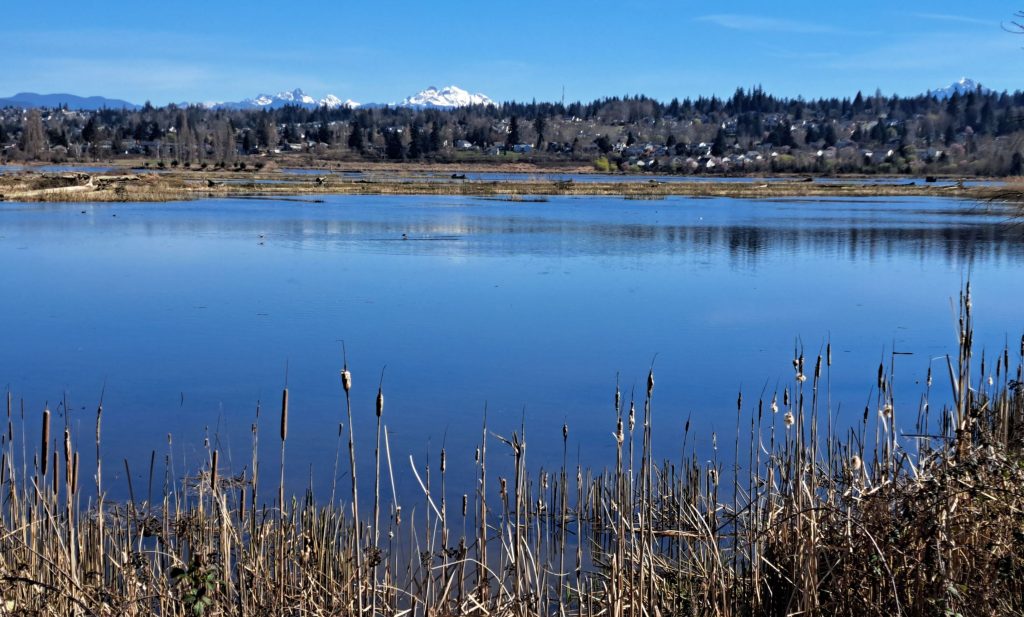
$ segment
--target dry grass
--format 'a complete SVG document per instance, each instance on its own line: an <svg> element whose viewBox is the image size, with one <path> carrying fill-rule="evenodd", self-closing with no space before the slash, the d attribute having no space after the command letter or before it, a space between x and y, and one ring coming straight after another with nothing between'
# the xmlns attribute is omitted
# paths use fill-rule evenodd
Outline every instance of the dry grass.
<svg viewBox="0 0 1024 617"><path fill-rule="evenodd" d="M659 199L670 196L758 198L817 197L862 197L939 196L967 198L999 198L1011 191L1007 188L937 186L930 184L907 184L821 183L794 181L761 183L751 182L661 182L654 180L631 182L574 182L540 177L497 181L434 181L415 176L387 176L356 179L329 175L321 177L263 172L217 172L177 170L163 173L119 174L113 175L13 173L0 176L0 197L10 201L84 202L171 201L219 197L259 197L276 198L300 195L356 194L361 195L459 195L491 197L526 201L528 196L572 195L577 196L620 196L629 199Z"/></svg>
<svg viewBox="0 0 1024 617"><path fill-rule="evenodd" d="M955 403L947 409L930 408L931 380L921 400L899 401L893 393L891 367L879 366L874 403L857 426L836 427L830 394L831 348L815 359L796 352L792 385L754 401L736 400L736 416L752 418L737 424L735 461L700 462L688 433L675 460L656 460L651 448L658 415L653 367L641 396L625 398L616 385L614 400L616 457L604 471L569 466L570 426L563 427L563 460L555 471L528 465L526 426L506 437L489 433L485 412L475 459L476 487L449 487L444 449L436 466L409 459L421 492L397 495L381 378L378 384L373 516L360 515L355 449L359 435L348 430L352 492L343 503L287 496L283 482L269 503L259 497L259 411L253 425L251 475L234 476L219 467L218 451L209 447L207 462L194 476L167 480L152 497L152 480L145 496L128 482L129 501L113 504L105 498L104 468L78 470L78 447L67 432L46 423L36 452L25 447L24 416L8 393L1 466L0 614L95 615L581 615L1000 615L1024 613L1024 391L1021 386L1024 345L979 362L973 353L970 288L961 297L959 353L948 359L948 382ZM509 473L497 476L488 466L494 448L512 456ZM353 377L346 364L340 378L350 428ZM279 434L283 465L287 440L288 389L283 392ZM912 426L919 436L909 442L897 437L898 428ZM100 457L102 402L96 413L96 453ZM79 475L95 483L84 488Z"/></svg>

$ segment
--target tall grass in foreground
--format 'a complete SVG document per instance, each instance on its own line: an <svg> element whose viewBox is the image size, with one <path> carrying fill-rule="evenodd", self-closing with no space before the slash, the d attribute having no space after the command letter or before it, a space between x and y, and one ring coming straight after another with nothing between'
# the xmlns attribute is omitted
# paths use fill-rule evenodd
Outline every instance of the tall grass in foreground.
<svg viewBox="0 0 1024 617"><path fill-rule="evenodd" d="M431 465L409 459L421 492L400 495L394 490L396 465L388 442L382 383L378 385L373 516L364 519L357 506L356 433L349 432L351 491L342 504L320 502L311 494L289 497L282 482L270 503L259 498L258 421L253 426L252 475L233 477L218 468L219 452L211 447L202 473L186 478L167 477L152 495L153 459L146 495L129 482L127 503L106 501L103 469L79 470L78 447L46 411L38 451L27 448L21 410L7 394L7 428L1 439L0 614L121 615L560 615L599 616L839 614L846 615L1024 614L1024 393L1021 386L1024 345L990 358L975 358L969 287L961 297L959 349L940 379L952 389L952 407L931 409L932 375L920 400L896 400L891 367L879 366L874 403L855 427L836 427L830 397L831 348L818 358L794 354L792 384L755 401L737 400L736 410L755 409L749 425L737 423L735 462L699 461L688 434L674 460L656 460L651 445L658 417L653 369L640 395L613 393L615 459L606 470L586 469L568 464L571 427L562 427L563 457L560 468L536 470L527 464L527 427L505 437L490 434L485 413L475 457L477 485L464 491L447 485L447 452ZM512 472L500 477L487 468L495 449L512 454ZM341 374L345 418L351 427L353 377L346 366ZM287 443L287 390L283 391L280 421L281 468ZM100 461L102 403L96 413L96 451ZM910 439L896 428L916 426ZM80 480L90 476L95 485L85 489ZM740 470L740 451L750 461Z"/></svg>

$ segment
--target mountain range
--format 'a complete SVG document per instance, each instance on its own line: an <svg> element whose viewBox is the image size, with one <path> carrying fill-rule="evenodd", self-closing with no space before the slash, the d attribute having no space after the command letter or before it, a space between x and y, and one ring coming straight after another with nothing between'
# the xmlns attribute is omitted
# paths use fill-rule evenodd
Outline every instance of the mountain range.
<svg viewBox="0 0 1024 617"><path fill-rule="evenodd" d="M96 96L84 97L66 93L46 94L40 94L29 92L22 92L9 97L0 97L0 107L18 107L35 108L39 107L54 108L64 105L71 109L86 110L96 110L104 108L113 109L138 109L142 106L127 101Z"/></svg>
<svg viewBox="0 0 1024 617"><path fill-rule="evenodd" d="M420 109L450 109L473 105L495 105L494 101L482 93L472 93L453 85L440 88L432 86L406 98L400 103L381 104L377 103L363 104L350 99L343 100L331 93L321 98L316 98L299 89L271 94L259 94L254 97L232 102L178 103L182 107L192 104L214 109L231 109L244 110L277 109L287 106L298 106L312 109L325 106L329 109L366 107L370 108L391 107L406 107ZM103 108L118 109L140 109L140 105L126 101L98 96L84 97L64 93L52 94L20 93L10 97L0 99L0 107L10 106L32 108L42 107L51 108L66 105L71 109L94 110Z"/></svg>
<svg viewBox="0 0 1024 617"><path fill-rule="evenodd" d="M325 106L331 109L340 108L358 108L405 107L417 109L451 109L474 105L495 105L494 101L482 93L471 93L457 86L452 85L441 88L432 86L404 99L399 103L374 103L362 104L350 99L343 100L331 93L319 99L309 95L300 88L275 94L262 94L235 102L193 103L207 108L248 110L273 109L294 105L311 109ZM24 92L5 98L0 97L0 108L9 106L30 108L39 107L53 108L64 105L72 109L95 110L103 108L116 109L140 109L140 105L126 101L98 96L83 97L67 93L43 94ZM986 93L990 91L973 80L965 77L947 87L927 91L927 95L943 99L949 98L955 93L962 96L979 88ZM179 106L186 106L191 103L180 103Z"/></svg>

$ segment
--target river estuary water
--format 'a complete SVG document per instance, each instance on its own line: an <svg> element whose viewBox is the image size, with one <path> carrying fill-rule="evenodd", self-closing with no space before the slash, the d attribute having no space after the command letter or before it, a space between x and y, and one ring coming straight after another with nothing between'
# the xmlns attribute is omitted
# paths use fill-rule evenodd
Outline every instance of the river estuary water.
<svg viewBox="0 0 1024 617"><path fill-rule="evenodd" d="M454 197L333 196L323 202L238 199L159 204L0 204L0 383L23 400L30 445L38 440L32 428L47 403L82 445L93 439L95 406L104 392L104 452L144 470L154 449L163 462L171 434L174 471L193 470L202 463L204 438L209 438L234 473L247 466L256 405L262 401L261 456L275 466L280 388L290 387L288 479L298 491L310 480L322 489L331 478L344 400L338 377L344 341L355 384L353 392L361 462L369 462L374 442L374 400L382 370L391 450L400 485L409 483L409 454L420 463L447 447L452 481L471 491L472 457L486 406L491 431L507 436L525 420L534 465L562 463L562 423L570 426L569 458L600 467L614 462L612 397L617 375L627 401L634 386L640 398L653 359L656 377L654 416L656 454L675 458L686 421L701 456L713 457L712 434L726 451L736 435L736 392L743 390L748 407L793 383L793 346L802 344L809 362L832 341L831 399L836 422L855 422L872 396L878 364L896 350L896 401L912 415L928 365L945 370L944 354L955 352L954 302L964 280L972 280L979 344L990 350L1017 344L1024 329L1024 230L1006 210L983 204L935 198L764 201L676 198L653 201L561 196L539 204Z"/></svg>

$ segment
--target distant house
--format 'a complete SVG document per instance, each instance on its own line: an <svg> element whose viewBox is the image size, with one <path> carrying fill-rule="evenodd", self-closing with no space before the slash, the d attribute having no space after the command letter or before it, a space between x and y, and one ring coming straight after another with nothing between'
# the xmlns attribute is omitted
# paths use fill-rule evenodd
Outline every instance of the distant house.
<svg viewBox="0 0 1024 617"><path fill-rule="evenodd" d="M513 146L513 152L518 153L523 153L527 154L532 152L533 146L529 144L518 143Z"/></svg>
<svg viewBox="0 0 1024 617"><path fill-rule="evenodd" d="M455 149L460 150L468 150L473 149L473 144L465 139L459 139L454 142Z"/></svg>

